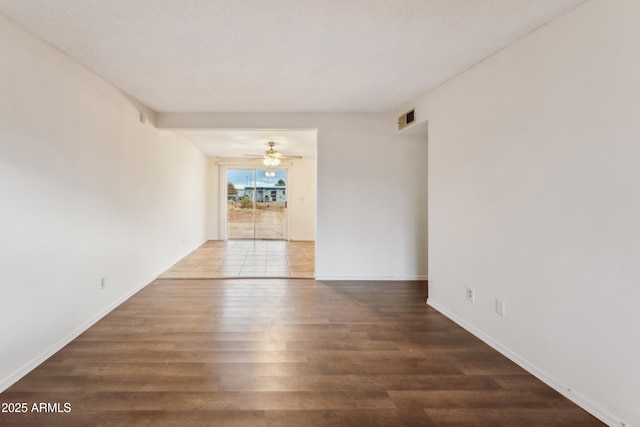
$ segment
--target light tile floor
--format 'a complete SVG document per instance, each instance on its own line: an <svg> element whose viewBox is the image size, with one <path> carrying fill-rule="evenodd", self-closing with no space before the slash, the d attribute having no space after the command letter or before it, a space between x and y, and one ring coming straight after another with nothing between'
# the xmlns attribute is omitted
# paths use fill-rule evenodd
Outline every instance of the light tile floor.
<svg viewBox="0 0 640 427"><path fill-rule="evenodd" d="M260 240L230 240L226 241L208 241L184 258L158 278L197 278L264 277L302 278L313 278L315 271L315 242L300 242Z"/></svg>

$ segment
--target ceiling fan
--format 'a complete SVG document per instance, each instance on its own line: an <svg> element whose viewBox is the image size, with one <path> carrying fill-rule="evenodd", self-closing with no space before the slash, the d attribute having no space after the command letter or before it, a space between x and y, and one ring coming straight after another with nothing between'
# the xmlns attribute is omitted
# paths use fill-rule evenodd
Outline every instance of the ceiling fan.
<svg viewBox="0 0 640 427"><path fill-rule="evenodd" d="M262 163L266 166L272 167L277 165L284 159L301 159L303 156L294 156L284 155L276 150L274 147L276 142L270 140L268 143L269 149L264 152L264 155L259 155L245 154L245 156L251 157L262 158Z"/></svg>

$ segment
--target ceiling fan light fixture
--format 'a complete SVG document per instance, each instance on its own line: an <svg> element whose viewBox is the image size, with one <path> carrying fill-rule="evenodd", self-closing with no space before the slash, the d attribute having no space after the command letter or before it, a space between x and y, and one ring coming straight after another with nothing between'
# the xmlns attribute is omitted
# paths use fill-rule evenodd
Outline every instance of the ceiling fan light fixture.
<svg viewBox="0 0 640 427"><path fill-rule="evenodd" d="M276 142L270 141L268 142L269 149L265 151L263 155L244 154L247 156L258 158L262 157L262 162L265 166L272 167L279 165L281 162L281 160L288 159L301 159L303 156L296 156L284 155L276 150L274 147Z"/></svg>
<svg viewBox="0 0 640 427"><path fill-rule="evenodd" d="M263 164L267 166L272 166L270 167L276 166L280 163L280 159L276 158L278 157L274 157L268 156L270 157L265 157L263 160Z"/></svg>

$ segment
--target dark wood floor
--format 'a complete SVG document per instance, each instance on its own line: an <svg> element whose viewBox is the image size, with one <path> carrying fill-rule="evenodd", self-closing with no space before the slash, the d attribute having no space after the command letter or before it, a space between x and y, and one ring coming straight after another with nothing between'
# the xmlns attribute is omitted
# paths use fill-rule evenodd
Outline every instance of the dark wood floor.
<svg viewBox="0 0 640 427"><path fill-rule="evenodd" d="M71 403L71 412L14 414L0 413L0 426L103 426L120 425L143 426L436 426L581 426L602 425L597 420L425 304L426 282L325 282L310 280L156 280L1 395L0 402L27 402L30 412L34 403Z"/></svg>

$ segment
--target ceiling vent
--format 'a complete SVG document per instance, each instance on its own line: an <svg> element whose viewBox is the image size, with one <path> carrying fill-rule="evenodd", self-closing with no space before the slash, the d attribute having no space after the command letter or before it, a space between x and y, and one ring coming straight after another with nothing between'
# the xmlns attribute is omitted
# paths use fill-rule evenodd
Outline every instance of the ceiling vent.
<svg viewBox="0 0 640 427"><path fill-rule="evenodd" d="M404 114L398 118L398 130L401 130L409 126L415 122L415 114L414 109L412 109Z"/></svg>

